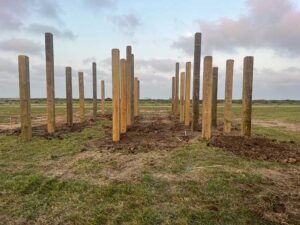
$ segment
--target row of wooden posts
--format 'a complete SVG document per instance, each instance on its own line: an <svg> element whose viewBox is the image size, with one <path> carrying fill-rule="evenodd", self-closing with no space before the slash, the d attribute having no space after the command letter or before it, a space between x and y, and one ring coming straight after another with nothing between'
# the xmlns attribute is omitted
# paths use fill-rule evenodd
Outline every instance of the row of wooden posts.
<svg viewBox="0 0 300 225"><path fill-rule="evenodd" d="M112 131L113 141L116 142L120 141L121 134L126 133L128 128L130 128L134 123L135 119L139 114L140 85L140 81L135 77L134 68L134 54L132 54L132 47L127 45L126 50L126 59L120 59L120 53L119 49L112 49L112 105L112 116L113 124Z"/></svg>
<svg viewBox="0 0 300 225"><path fill-rule="evenodd" d="M30 140L32 137L31 114L30 85L29 57L21 54L18 58L19 72L20 105L21 121L21 137L26 140ZM47 95L47 129L49 134L54 134L56 125L55 120L55 97L54 66L53 35L50 33L46 33L45 36L46 69ZM72 80L72 67L66 67L66 80L67 122L68 126L73 126L73 111ZM84 74L85 73L79 71L78 75L79 89L80 121L82 124L85 120ZM96 63L92 63L93 85L93 118L95 121L97 114L97 72ZM101 80L101 110L103 115L105 111L105 85L104 80Z"/></svg>
<svg viewBox="0 0 300 225"><path fill-rule="evenodd" d="M213 66L213 58L209 56L204 57L203 80L202 118L202 138L205 140L209 140L212 136L212 129L217 127L217 109L218 77L218 68ZM187 62L186 65L185 72L181 72L180 77L180 88L179 85L179 63L176 63L175 70L175 77L172 77L172 113L175 115L179 115L180 122L184 123L186 126L190 126L190 95L191 73L191 62ZM244 58L243 82L242 109L241 136L251 136L251 125L252 103L253 68L254 59L251 55ZM200 100L199 96L200 86L200 71L201 49L201 33L195 33L194 56L193 87L192 110L191 130L195 131L199 130L199 104ZM234 60L230 59L226 63L225 97L224 116L224 134L227 135L231 133L232 119L232 96L233 82Z"/></svg>

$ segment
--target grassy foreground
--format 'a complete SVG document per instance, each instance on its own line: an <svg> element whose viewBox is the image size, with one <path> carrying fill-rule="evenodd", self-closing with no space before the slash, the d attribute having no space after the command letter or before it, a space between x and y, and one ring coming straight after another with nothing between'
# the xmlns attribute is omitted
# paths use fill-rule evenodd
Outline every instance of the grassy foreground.
<svg viewBox="0 0 300 225"><path fill-rule="evenodd" d="M108 151L85 147L86 142L104 137L103 125L108 125L106 121L98 121L81 132L64 134L59 138L48 139L35 137L32 142L25 143L16 136L0 135L0 224L152 224L297 224L300 220L297 204L299 197L294 181L300 173L300 164L290 165L272 162L254 161L241 158L217 148L208 147L205 143L195 140L187 146L168 151L158 151L154 149L136 154L119 151ZM276 120L286 123L300 124L300 105L286 107L281 105L266 106L254 107L254 119L265 120ZM255 125L254 132L283 140L293 140L300 145L300 134L280 127L268 127ZM165 106L146 106L147 110L163 110ZM235 106L235 114L239 115L239 107ZM221 120L222 105L219 112ZM0 112L5 110L1 107Z"/></svg>

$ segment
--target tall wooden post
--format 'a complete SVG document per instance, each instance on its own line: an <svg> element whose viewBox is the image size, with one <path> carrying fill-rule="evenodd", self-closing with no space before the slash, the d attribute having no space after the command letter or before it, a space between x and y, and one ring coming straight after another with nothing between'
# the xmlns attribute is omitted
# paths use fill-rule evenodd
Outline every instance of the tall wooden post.
<svg viewBox="0 0 300 225"><path fill-rule="evenodd" d="M73 114L72 97L72 68L70 67L66 67L66 93L67 111L67 124L68 126L72 126L73 124Z"/></svg>
<svg viewBox="0 0 300 225"><path fill-rule="evenodd" d="M174 114L174 104L175 98L174 100L175 96L175 77L172 77L172 97L171 99L172 103L171 101L172 107L172 114Z"/></svg>
<svg viewBox="0 0 300 225"><path fill-rule="evenodd" d="M138 80L138 99L137 104L138 102L137 106L137 110L138 114L139 117L140 111L140 80Z"/></svg>
<svg viewBox="0 0 300 225"><path fill-rule="evenodd" d="M93 119L96 120L97 114L97 70L95 61L92 65L93 79Z"/></svg>
<svg viewBox="0 0 300 225"><path fill-rule="evenodd" d="M197 33L195 34L194 53L194 61L193 80L193 91L192 110L192 121L191 130L196 132L199 128L199 102L200 82L200 70L201 50L201 33Z"/></svg>
<svg viewBox="0 0 300 225"><path fill-rule="evenodd" d="M131 46L127 46L126 51L126 69L127 87L127 127L131 127L133 122L132 120L131 113L132 115L131 108L131 91L132 87L131 83L132 69L132 59L131 54L132 56L132 50Z"/></svg>
<svg viewBox="0 0 300 225"><path fill-rule="evenodd" d="M213 67L213 86L212 103L212 128L216 129L217 127L217 106L218 88L218 67Z"/></svg>
<svg viewBox="0 0 300 225"><path fill-rule="evenodd" d="M251 56L249 56L244 58L244 62L243 81L243 88L242 109L242 119L241 132L243 136L247 136L250 137L251 135L251 126L252 106L252 96L253 76L253 70L254 58Z"/></svg>
<svg viewBox="0 0 300 225"><path fill-rule="evenodd" d="M79 88L79 98L80 114L80 123L83 123L85 120L85 111L84 94L84 77L83 72L79 72L78 74Z"/></svg>
<svg viewBox="0 0 300 225"><path fill-rule="evenodd" d="M21 138L27 141L31 140L32 136L31 115L31 110L30 89L30 80L29 63L29 59L27 56L22 55L18 56L19 76L19 81L20 101L20 105L21 133Z"/></svg>
<svg viewBox="0 0 300 225"><path fill-rule="evenodd" d="M121 133L126 133L127 129L127 86L126 61L125 59L121 59Z"/></svg>
<svg viewBox="0 0 300 225"><path fill-rule="evenodd" d="M55 94L54 73L54 61L53 40L53 35L50 33L45 33L45 45L46 65L46 70L47 90L47 125L48 133L52 135L55 131Z"/></svg>
<svg viewBox="0 0 300 225"><path fill-rule="evenodd" d="M138 78L135 78L134 81L134 115L135 117L138 116L138 100L139 102L138 97Z"/></svg>
<svg viewBox="0 0 300 225"><path fill-rule="evenodd" d="M184 110L185 112L184 108L185 104L184 103L185 85L185 72L181 72L180 81L180 122L184 122Z"/></svg>
<svg viewBox="0 0 300 225"><path fill-rule="evenodd" d="M186 65L186 70L185 93L185 114L184 112L185 120L185 126L189 126L190 124L190 92L191 74L191 62L187 62Z"/></svg>
<svg viewBox="0 0 300 225"><path fill-rule="evenodd" d="M117 143L120 139L120 53L118 49L113 49L112 52L112 88L113 108L113 119L112 117L113 123L113 141Z"/></svg>
<svg viewBox="0 0 300 225"><path fill-rule="evenodd" d="M232 108L232 98L233 80L233 74L234 64L234 60L227 60L226 65L226 69L225 88L225 97L224 116L224 134L228 134L231 132L232 118L231 112Z"/></svg>
<svg viewBox="0 0 300 225"><path fill-rule="evenodd" d="M212 57L207 55L204 59L204 64L203 85L203 99L202 106L203 104L202 113L202 138L205 140L209 140L212 136L212 91L213 93L212 86L213 79L212 62Z"/></svg>
<svg viewBox="0 0 300 225"><path fill-rule="evenodd" d="M104 80L101 80L101 107L102 115L105 115L105 84Z"/></svg>
<svg viewBox="0 0 300 225"><path fill-rule="evenodd" d="M134 94L134 78L135 76L134 71L135 73L134 68L134 54L131 54L131 64L132 62L131 67L132 67L131 70L131 120L133 125L134 121L134 117L135 115L134 106L135 102L134 104L135 99Z"/></svg>
<svg viewBox="0 0 300 225"><path fill-rule="evenodd" d="M177 117L178 113L179 105L179 63L176 63L175 72L175 91L174 106L174 113Z"/></svg>

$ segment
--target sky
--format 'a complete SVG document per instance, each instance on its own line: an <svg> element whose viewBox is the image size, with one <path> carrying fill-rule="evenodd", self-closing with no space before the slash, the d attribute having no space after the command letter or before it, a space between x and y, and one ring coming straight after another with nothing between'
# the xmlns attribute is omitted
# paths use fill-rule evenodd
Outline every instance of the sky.
<svg viewBox="0 0 300 225"><path fill-rule="evenodd" d="M126 45L131 45L135 56L135 74L140 80L141 98L168 99L171 95L171 80L175 73L175 63L180 61L180 70L184 71L186 62L193 62L193 53L194 33L202 32L201 86L202 84L203 58L207 55L213 56L213 65L219 68L219 82L218 99L224 99L225 64L227 59L235 59L233 97L240 100L242 93L242 82L243 60L244 56L254 56L254 74L253 99L300 99L300 0L176 0L50 0L0 0L0 98L18 98L19 94L18 67L17 63L18 55L27 55L30 59L30 66L31 98L46 98L46 86L44 32L52 32L54 37L55 89L56 97L65 99L65 66L71 66L73 70L73 97L78 99L78 72L83 70L85 78L85 96L89 99L92 95L92 62L97 62L98 95L100 97L100 80L105 80L107 97L111 97L111 49L116 48L120 49L121 57L126 57Z"/></svg>

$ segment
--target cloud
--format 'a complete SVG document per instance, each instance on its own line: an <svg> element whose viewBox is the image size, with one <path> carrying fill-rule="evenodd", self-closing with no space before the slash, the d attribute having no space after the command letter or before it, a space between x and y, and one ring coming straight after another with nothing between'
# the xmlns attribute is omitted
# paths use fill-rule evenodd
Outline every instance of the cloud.
<svg viewBox="0 0 300 225"><path fill-rule="evenodd" d="M254 49L259 48L271 48L281 55L289 54L290 55L300 55L300 29L295 29L299 26L300 16L300 10L295 7L291 0L247 0L246 2L248 10L247 14L241 16L237 19L224 18L214 21L196 21L196 23L203 35L204 51L209 52L216 51L233 52L240 48L250 48ZM184 36L173 42L172 47L179 48L191 55L193 51L193 36Z"/></svg>
<svg viewBox="0 0 300 225"><path fill-rule="evenodd" d="M31 54L37 55L41 53L43 48L42 47L41 45L34 42L28 39L18 39L14 38L12 39L0 41L0 49L4 51L7 51L19 53Z"/></svg>
<svg viewBox="0 0 300 225"><path fill-rule="evenodd" d="M98 9L109 8L113 6L115 6L118 1L119 0L82 0L82 2L93 9Z"/></svg>
<svg viewBox="0 0 300 225"><path fill-rule="evenodd" d="M96 58L94 57L91 57L83 59L82 63L83 61L83 64L87 65L85 64L89 64L96 61Z"/></svg>
<svg viewBox="0 0 300 225"><path fill-rule="evenodd" d="M161 73L170 73L173 69L174 71L176 61L172 59L137 59L135 63L137 69L147 71L155 71Z"/></svg>
<svg viewBox="0 0 300 225"><path fill-rule="evenodd" d="M142 24L141 23L138 17L133 14L127 14L125 15L118 15L109 17L109 20L119 29L125 34L129 35L133 35L138 27Z"/></svg>

